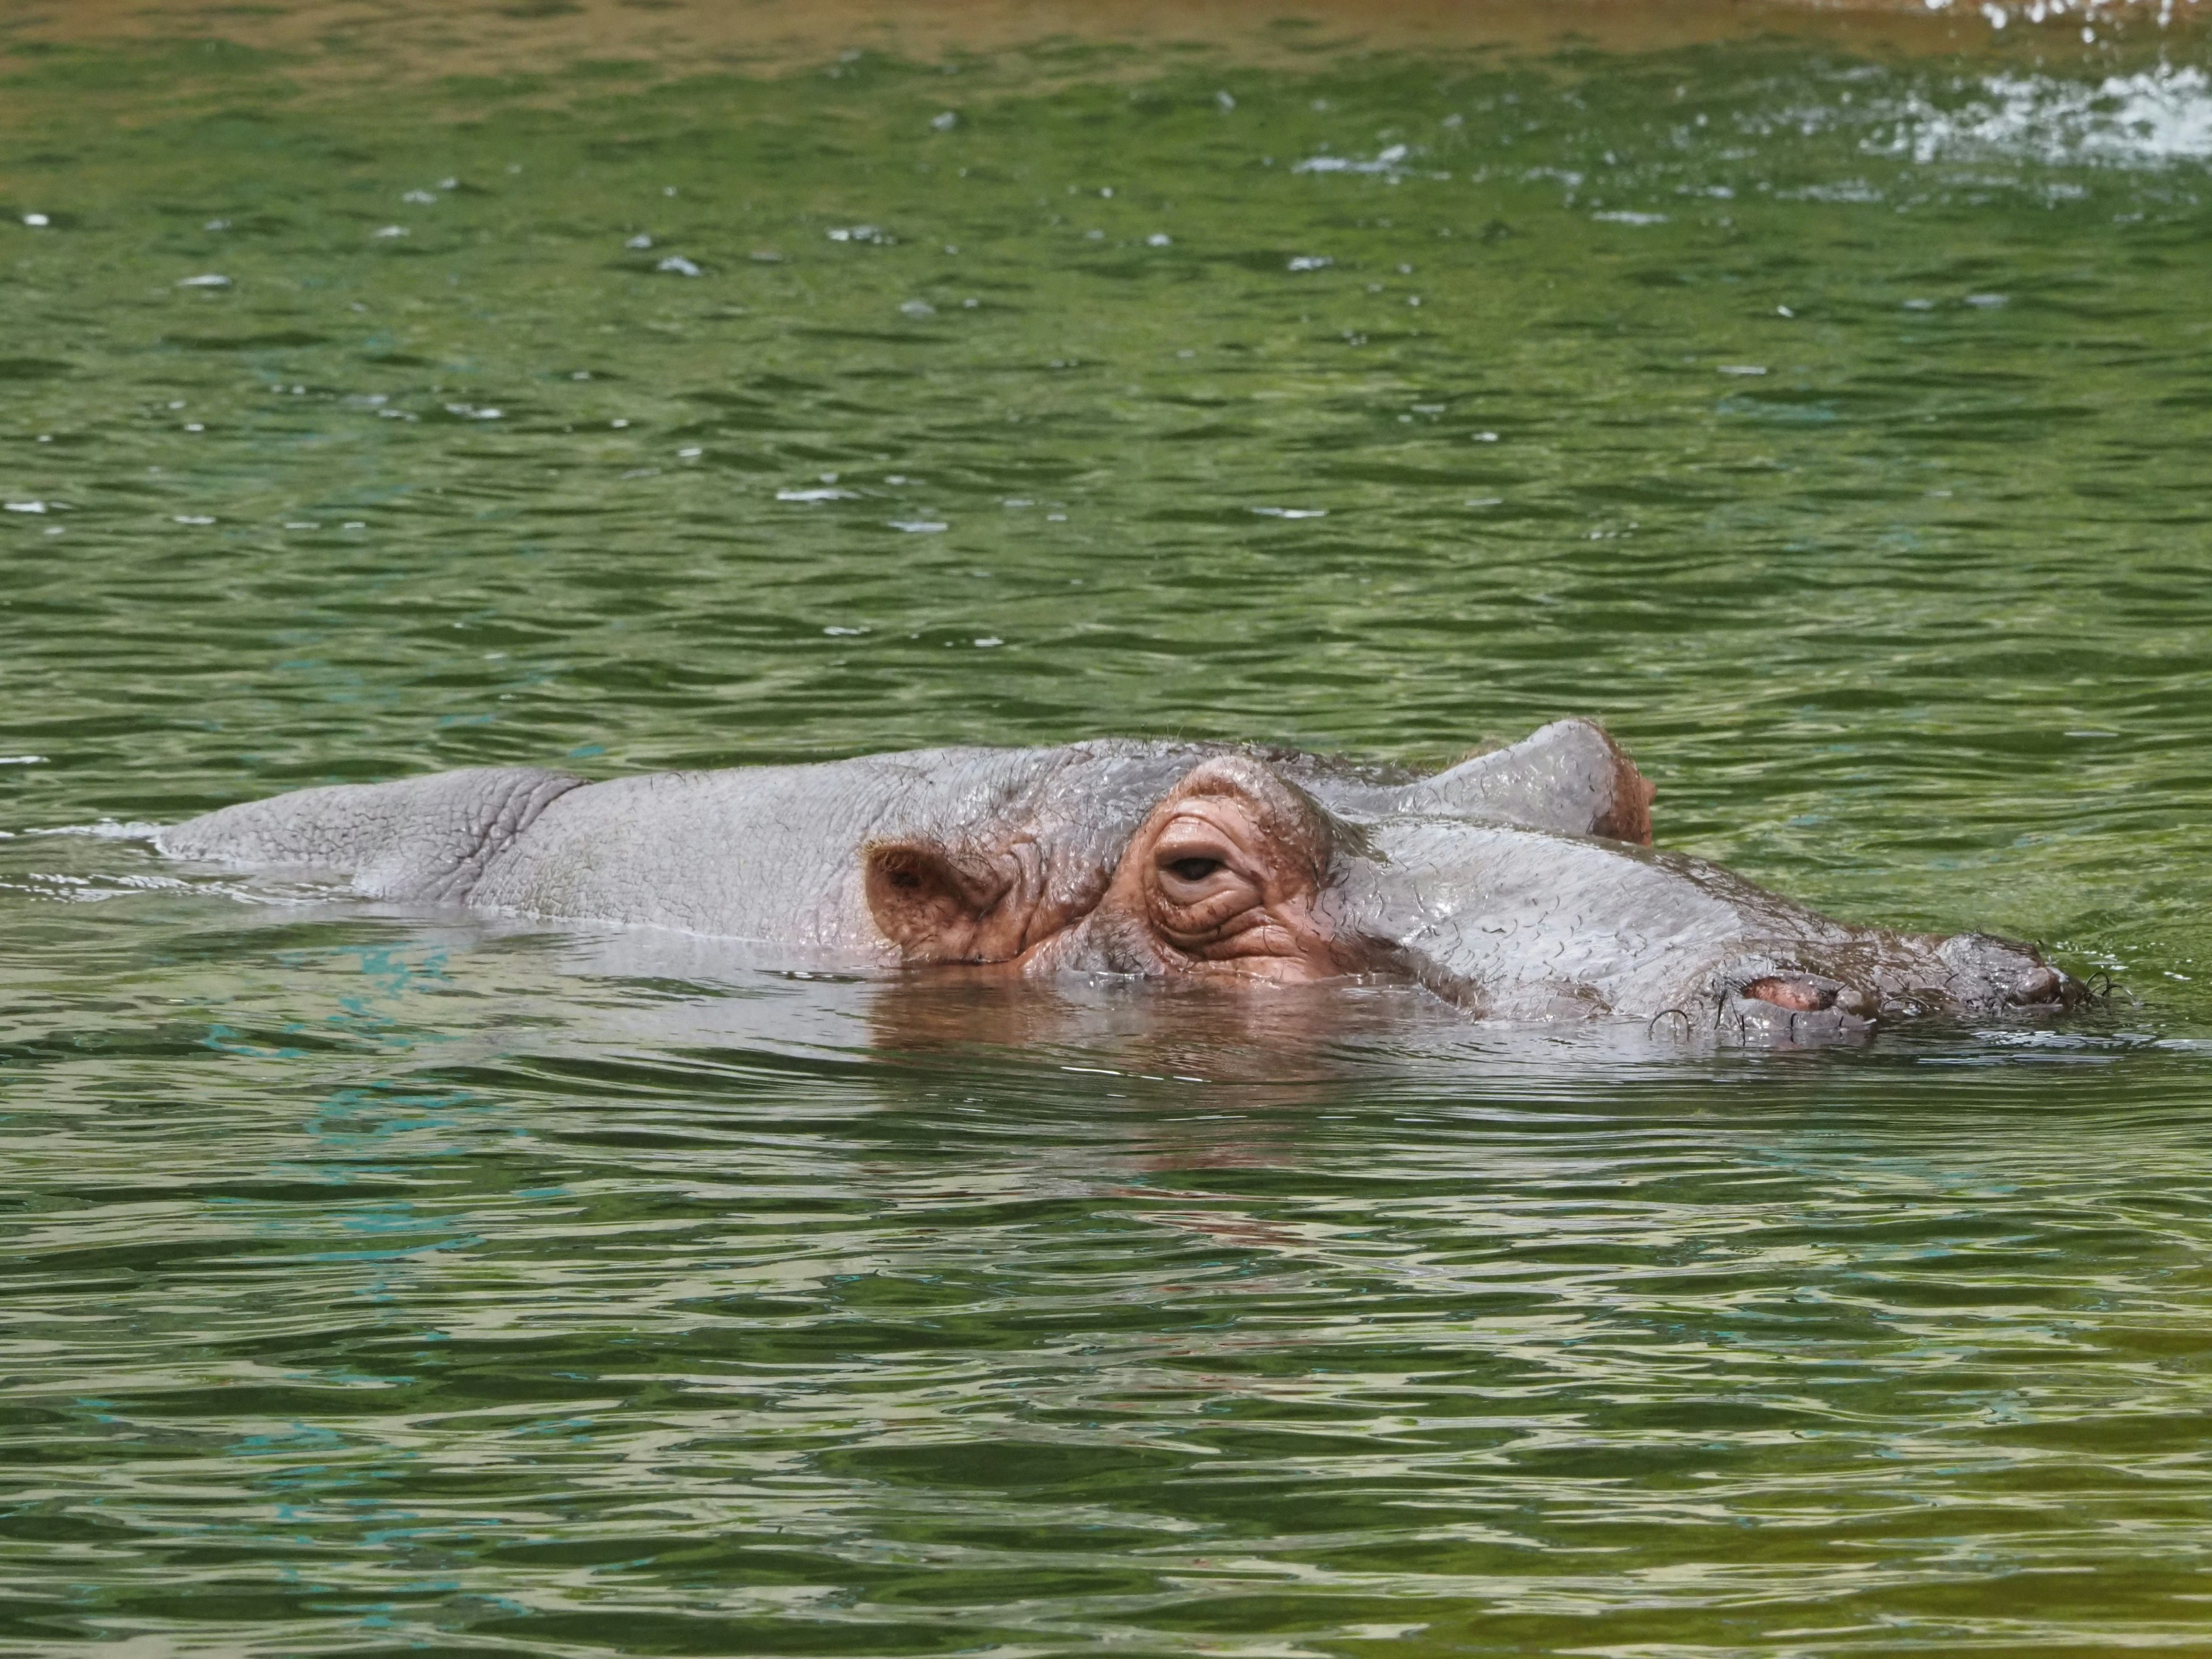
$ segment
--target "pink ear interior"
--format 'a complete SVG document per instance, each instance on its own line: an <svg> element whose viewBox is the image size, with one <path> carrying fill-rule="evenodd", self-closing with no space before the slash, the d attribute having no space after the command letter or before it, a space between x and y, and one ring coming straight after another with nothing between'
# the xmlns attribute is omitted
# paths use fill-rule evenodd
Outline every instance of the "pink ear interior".
<svg viewBox="0 0 2212 1659"><path fill-rule="evenodd" d="M1592 827L1597 835L1649 846L1652 840L1650 808L1656 795L1656 787L1642 775L1629 757L1608 738L1614 762L1609 805Z"/></svg>
<svg viewBox="0 0 2212 1659"><path fill-rule="evenodd" d="M994 935L1006 930L993 926L1009 884L982 860L957 859L940 848L917 842L874 844L865 854L865 887L870 910L880 930L909 963L996 961L1015 953Z"/></svg>

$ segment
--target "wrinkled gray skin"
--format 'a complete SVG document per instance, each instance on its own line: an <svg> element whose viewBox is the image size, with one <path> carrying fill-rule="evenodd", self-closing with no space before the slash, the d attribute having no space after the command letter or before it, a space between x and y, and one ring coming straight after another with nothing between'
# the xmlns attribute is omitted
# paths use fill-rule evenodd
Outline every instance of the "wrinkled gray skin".
<svg viewBox="0 0 2212 1659"><path fill-rule="evenodd" d="M1113 739L1037 751L949 748L805 766L646 775L599 783L538 769L474 769L380 784L310 789L222 810L162 830L158 845L172 857L236 866L343 874L365 896L665 927L787 947L810 963L983 964L1017 973L1097 972L1283 981L1354 975L1411 979L1474 1016L1520 1020L1626 1018L1741 1039L1808 1042L1858 1032L1884 1017L2072 1006L2081 990L2024 946L1976 933L1942 939L1844 926L1699 860L1649 848L1650 787L1598 726L1571 720L1431 776L1401 775L1294 753ZM1159 886L1211 862L1205 882L1231 883L1249 863L1260 903L1212 931L1178 918ZM1172 838L1226 823L1223 860L1172 864Z"/></svg>

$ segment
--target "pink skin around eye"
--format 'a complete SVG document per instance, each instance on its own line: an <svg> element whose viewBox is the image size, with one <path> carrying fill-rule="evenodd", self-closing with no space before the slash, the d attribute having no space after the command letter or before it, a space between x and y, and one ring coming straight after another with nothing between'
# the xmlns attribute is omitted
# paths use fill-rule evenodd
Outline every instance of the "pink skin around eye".
<svg viewBox="0 0 2212 1659"><path fill-rule="evenodd" d="M1150 855L1152 921L1166 944L1188 959L1270 977L1304 977L1333 971L1299 884L1285 881L1264 861L1268 852L1262 833L1229 800L1203 799L1188 804L1159 833Z"/></svg>

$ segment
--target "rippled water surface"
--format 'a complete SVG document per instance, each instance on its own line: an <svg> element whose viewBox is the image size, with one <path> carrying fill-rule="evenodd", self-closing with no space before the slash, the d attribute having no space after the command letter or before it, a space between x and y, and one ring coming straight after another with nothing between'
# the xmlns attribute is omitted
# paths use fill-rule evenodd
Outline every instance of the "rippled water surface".
<svg viewBox="0 0 2212 1659"><path fill-rule="evenodd" d="M200 33L12 40L0 138L0 1648L126 1653L1200 1654L2090 1652L2212 1644L2212 1133L2206 1128L2212 715L2212 59L2185 20L2082 47L2075 26L1961 33L1938 55L1825 36L1650 47L1369 49L1333 27L1262 30L1258 47L1051 40L909 56L826 42L750 66L609 42L507 74L313 30L257 44L246 8ZM1253 738L1428 762L1571 712L1602 715L1659 783L1658 836L1854 917L2027 935L2115 994L2067 1027L1899 1034L1840 1052L1692 1054L1637 1032L1511 1034L1382 992L1219 1000L1101 986L1026 990L786 976L695 942L240 897L176 882L129 829L294 786L494 762L623 772L1123 732Z"/></svg>

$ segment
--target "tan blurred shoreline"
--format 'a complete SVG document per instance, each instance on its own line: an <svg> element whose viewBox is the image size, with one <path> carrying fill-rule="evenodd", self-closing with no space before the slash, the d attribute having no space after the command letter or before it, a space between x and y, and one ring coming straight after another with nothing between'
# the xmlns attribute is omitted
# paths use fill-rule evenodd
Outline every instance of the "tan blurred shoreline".
<svg viewBox="0 0 2212 1659"><path fill-rule="evenodd" d="M188 0L15 0L0 13L0 67L20 76L56 51L142 41L220 42L282 57L289 71L315 79L321 66L354 79L527 76L591 62L627 64L652 77L706 72L777 75L834 62L843 52L875 51L922 63L1083 44L1206 52L1254 64L1310 63L1322 53L1471 49L1650 51L1752 35L1781 35L1896 54L1943 52L1988 45L1998 35L2074 57L2084 52L2083 33L2136 41L2202 27L2205 0L2066 0L2065 9L1958 0L1932 9L1927 0L293 0L293 3L249 5Z"/></svg>

